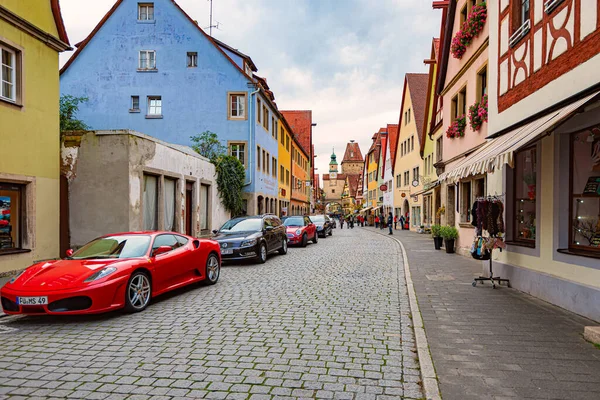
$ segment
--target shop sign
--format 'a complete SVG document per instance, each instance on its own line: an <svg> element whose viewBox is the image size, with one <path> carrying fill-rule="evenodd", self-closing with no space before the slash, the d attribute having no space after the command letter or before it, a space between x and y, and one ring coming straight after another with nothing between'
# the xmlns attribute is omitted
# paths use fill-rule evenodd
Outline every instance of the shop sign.
<svg viewBox="0 0 600 400"><path fill-rule="evenodd" d="M388 189L387 185L383 184L382 184L379 189L380 189L380 191L384 192L388 190Z"/></svg>

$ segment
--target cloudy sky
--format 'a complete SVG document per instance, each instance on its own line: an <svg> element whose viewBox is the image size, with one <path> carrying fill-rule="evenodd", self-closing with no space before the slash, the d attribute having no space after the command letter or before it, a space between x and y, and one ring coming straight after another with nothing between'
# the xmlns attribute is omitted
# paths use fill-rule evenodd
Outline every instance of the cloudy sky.
<svg viewBox="0 0 600 400"><path fill-rule="evenodd" d="M428 72L422 60L429 58L432 38L439 35L441 12L431 9L431 0L213 0L213 22L219 21L219 30L213 29L213 36L251 56L258 68L258 75L266 77L280 109L313 109L313 122L318 124L314 131L317 173L327 173L330 153L334 146L341 160L346 143L351 139L358 141L364 154L368 149L374 132L389 123L398 123L404 73L409 72ZM116 0L60 0L63 16L71 43L76 43L84 39ZM177 0L178 4L203 27L209 27L209 0ZM65 52L61 57L61 66L71 56Z"/></svg>

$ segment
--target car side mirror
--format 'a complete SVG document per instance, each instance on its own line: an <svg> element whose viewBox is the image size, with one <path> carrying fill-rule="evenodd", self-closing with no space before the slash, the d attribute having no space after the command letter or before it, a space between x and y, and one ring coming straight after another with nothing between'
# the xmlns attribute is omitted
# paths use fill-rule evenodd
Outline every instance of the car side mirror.
<svg viewBox="0 0 600 400"><path fill-rule="evenodd" d="M218 230L214 229L216 230L212 230L212 233L216 235L217 233L218 235Z"/></svg>
<svg viewBox="0 0 600 400"><path fill-rule="evenodd" d="M153 251L153 256L155 257L158 255L166 253L171 251L172 249L172 247L168 246L160 246Z"/></svg>
<svg viewBox="0 0 600 400"><path fill-rule="evenodd" d="M74 252L73 249L68 249L66 252L66 256L69 257L71 257L72 256Z"/></svg>

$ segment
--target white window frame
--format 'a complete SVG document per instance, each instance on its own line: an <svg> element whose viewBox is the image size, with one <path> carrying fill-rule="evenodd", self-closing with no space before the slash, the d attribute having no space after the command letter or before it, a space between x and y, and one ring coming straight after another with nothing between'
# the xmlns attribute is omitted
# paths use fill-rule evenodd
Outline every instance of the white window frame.
<svg viewBox="0 0 600 400"><path fill-rule="evenodd" d="M18 83L17 78L17 71L18 65L17 52L5 46L0 43L0 98L12 102L17 102L17 87ZM5 52L11 55L11 66L5 65L2 61L2 54ZM3 89L5 82L12 86L10 95L8 97L3 95ZM11 68L10 76L8 81L4 73L4 67Z"/></svg>
<svg viewBox="0 0 600 400"><path fill-rule="evenodd" d="M235 120L245 120L247 115L246 112L247 107L246 94L245 92L229 92L228 95L228 119ZM239 113L240 105L242 106L242 115L233 115L233 111L232 102L234 98L238 98L236 102L238 111Z"/></svg>
<svg viewBox="0 0 600 400"><path fill-rule="evenodd" d="M229 149L229 155L234 157L238 159L245 167L246 163L246 143L244 142L230 142L228 143ZM233 146L237 146L237 150L234 150ZM240 156L242 156L242 159L240 159Z"/></svg>
<svg viewBox="0 0 600 400"><path fill-rule="evenodd" d="M141 3L138 3L138 21L154 21L154 3L152 2L145 2ZM142 10L145 9L146 18L142 18ZM149 15L148 10L152 9L152 18L149 18Z"/></svg>
<svg viewBox="0 0 600 400"><path fill-rule="evenodd" d="M138 60L138 69L141 70L156 70L156 51L154 50L141 50L139 51ZM147 65L150 66L150 54L152 54L154 63L152 67L145 67L145 69L142 65L142 54L146 53L144 54L146 54Z"/></svg>
<svg viewBox="0 0 600 400"><path fill-rule="evenodd" d="M160 96L148 96L147 99L147 115L150 116L162 116L162 97ZM158 100L161 104L157 105L152 106L151 103L154 100ZM157 108L159 112L155 113L157 112L151 113L153 107L156 112Z"/></svg>

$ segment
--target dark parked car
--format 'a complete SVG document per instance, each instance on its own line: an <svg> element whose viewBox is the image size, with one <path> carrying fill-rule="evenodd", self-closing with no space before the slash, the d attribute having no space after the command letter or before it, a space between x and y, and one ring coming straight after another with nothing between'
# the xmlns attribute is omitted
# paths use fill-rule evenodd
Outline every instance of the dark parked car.
<svg viewBox="0 0 600 400"><path fill-rule="evenodd" d="M259 216L251 216L234 218L228 221L217 231L213 231L214 235L213 239L219 243L221 252L222 261L250 259L254 259L260 263L266 262L268 254L277 251L282 255L287 253L288 245L286 232L286 228L278 217L274 215L263 215Z"/></svg>
<svg viewBox="0 0 600 400"><path fill-rule="evenodd" d="M291 216L283 219L283 223L287 229L287 234L289 245L299 244L305 248L309 240L316 244L318 241L318 235L316 226L307 216Z"/></svg>
<svg viewBox="0 0 600 400"><path fill-rule="evenodd" d="M333 226L331 220L328 216L322 215L315 215L310 217L311 221L317 226L317 231L318 235L325 238L327 236L332 236L332 232Z"/></svg>

